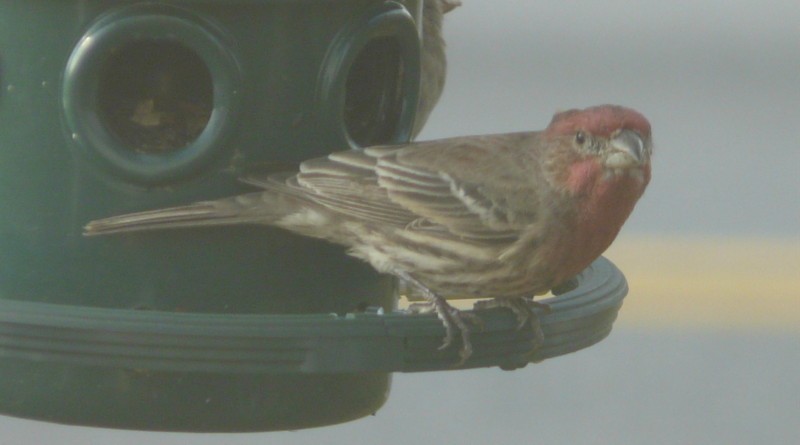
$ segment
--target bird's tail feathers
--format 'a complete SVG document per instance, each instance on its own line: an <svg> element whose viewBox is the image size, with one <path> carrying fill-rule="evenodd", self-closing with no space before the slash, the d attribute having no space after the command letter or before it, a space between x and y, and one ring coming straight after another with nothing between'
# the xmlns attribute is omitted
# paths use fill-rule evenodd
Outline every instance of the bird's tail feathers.
<svg viewBox="0 0 800 445"><path fill-rule="evenodd" d="M121 215L92 221L84 226L84 235L91 236L150 230L195 227L205 227L238 224L268 224L286 215L287 207L286 197L270 191L253 193L212 201L203 201L183 206L174 207Z"/></svg>

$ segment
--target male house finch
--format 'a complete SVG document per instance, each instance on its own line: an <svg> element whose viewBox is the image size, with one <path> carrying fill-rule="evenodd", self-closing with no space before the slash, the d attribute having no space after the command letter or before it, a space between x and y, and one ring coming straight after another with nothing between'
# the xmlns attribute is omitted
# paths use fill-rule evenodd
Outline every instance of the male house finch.
<svg viewBox="0 0 800 445"><path fill-rule="evenodd" d="M442 34L443 15L462 4L457 0L425 0L423 5L422 40L420 92L420 96L415 124L413 133L414 137L421 131L442 93L445 83L447 64L445 52L445 44Z"/></svg>
<svg viewBox="0 0 800 445"><path fill-rule="evenodd" d="M557 113L545 131L462 137L338 152L303 162L296 173L243 180L265 190L224 199L113 217L91 222L84 228L87 235L166 228L239 224L266 224L345 245L351 255L367 261L378 271L393 274L416 287L429 301L446 328L445 349L452 341L455 329L460 329L462 340L462 363L472 353L466 316L443 299L449 295L490 298L514 310L523 323L536 318L530 307L533 295L541 295L587 268L612 242L649 182L652 146L650 124L639 112L619 106L604 105Z"/></svg>

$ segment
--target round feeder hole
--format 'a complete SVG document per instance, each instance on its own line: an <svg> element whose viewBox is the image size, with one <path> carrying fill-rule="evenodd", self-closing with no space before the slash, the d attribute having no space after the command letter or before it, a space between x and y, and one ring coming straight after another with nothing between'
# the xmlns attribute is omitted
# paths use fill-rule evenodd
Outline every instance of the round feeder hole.
<svg viewBox="0 0 800 445"><path fill-rule="evenodd" d="M345 146L352 148L406 142L410 139L414 123L419 92L420 60L420 46L417 25L410 13L400 4L387 1L363 17L358 17L340 31L332 41L321 67L318 87L317 108L321 134L327 134L341 139Z"/></svg>
<svg viewBox="0 0 800 445"><path fill-rule="evenodd" d="M212 77L204 61L192 50L178 43L165 40L141 40L128 43L114 51L100 69L98 89L99 116L109 132L115 136L123 146L137 153L163 153L178 150L190 144L202 133L209 121L213 105L213 92Z"/></svg>
<svg viewBox="0 0 800 445"><path fill-rule="evenodd" d="M113 178L150 184L170 183L207 173L213 159L219 159L229 149L221 142L231 134L241 92L241 73L236 53L231 50L230 37L218 27L202 18L184 10L162 5L144 4L121 8L101 17L88 28L74 47L65 68L63 86L63 109L72 147L85 160L99 167Z"/></svg>
<svg viewBox="0 0 800 445"><path fill-rule="evenodd" d="M345 84L345 97L344 120L349 137L359 146L368 146L387 142L391 140L397 132L403 105L405 72L401 49L396 39L389 37L381 37L371 40L356 57L348 73Z"/></svg>

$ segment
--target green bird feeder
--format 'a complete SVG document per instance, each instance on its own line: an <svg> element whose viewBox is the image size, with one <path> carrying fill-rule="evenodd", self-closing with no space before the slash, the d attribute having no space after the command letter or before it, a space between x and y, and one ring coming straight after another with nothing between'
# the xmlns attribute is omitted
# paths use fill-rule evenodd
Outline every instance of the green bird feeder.
<svg viewBox="0 0 800 445"><path fill-rule="evenodd" d="M266 227L230 227L143 233L89 239L80 235L85 222L107 216L222 197L250 191L236 179L243 174L355 147L409 141L414 122L419 90L422 0L185 0L135 2L118 0L4 0L0 5L0 249L0 414L69 424L161 431L267 431L306 428L354 420L377 411L389 395L390 373L453 369L459 360L457 346L439 352L444 330L435 315L409 315L395 310L397 295L394 280L345 255L342 248ZM535 350L532 329L515 330L515 316L503 308L480 313L487 326L473 335L474 356L460 368L496 366L511 369L587 347L607 336L627 289L623 275L602 258L578 277L579 288L550 300L554 312L540 315L547 342Z"/></svg>

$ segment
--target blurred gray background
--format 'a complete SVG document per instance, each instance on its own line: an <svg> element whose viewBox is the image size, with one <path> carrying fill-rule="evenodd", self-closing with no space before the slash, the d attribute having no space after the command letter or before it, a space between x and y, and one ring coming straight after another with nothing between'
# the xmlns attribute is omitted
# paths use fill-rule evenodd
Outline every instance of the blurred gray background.
<svg viewBox="0 0 800 445"><path fill-rule="evenodd" d="M656 145L653 183L628 224L627 231L717 234L764 233L800 234L800 2L785 1L758 2L711 0L687 1L500 1L482 2L473 0L448 15L446 25L451 69L445 96L421 137L540 129L557 110L603 103L617 103L636 108L651 120Z"/></svg>
<svg viewBox="0 0 800 445"><path fill-rule="evenodd" d="M755 2L712 0L658 2L649 0L563 1L464 0L464 6L447 15L446 36L449 43L450 74L447 91L420 138L542 129L556 110L615 102L638 109L652 122L656 146L653 182L609 256L626 272L632 289L610 338L587 350L508 373L497 369L395 375L389 402L375 416L342 425L294 432L229 435L164 434L72 427L0 417L0 444L56 443L65 444L349 444L518 443L561 444L796 443L800 434L800 293L796 293L800 266L800 2L792 0ZM726 271L743 279L742 284L725 289ZM751 323L750 307L762 308L760 324ZM768 279L747 272L759 267L775 274ZM664 245L687 245L686 249L657 250ZM658 304L675 313L665 317Z"/></svg>

